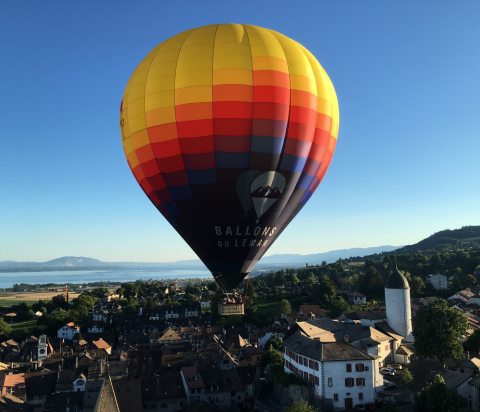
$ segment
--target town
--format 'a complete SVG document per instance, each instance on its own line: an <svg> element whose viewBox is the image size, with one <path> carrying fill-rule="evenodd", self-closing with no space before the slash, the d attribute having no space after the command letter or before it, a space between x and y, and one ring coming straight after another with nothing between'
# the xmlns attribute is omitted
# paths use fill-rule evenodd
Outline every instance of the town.
<svg viewBox="0 0 480 412"><path fill-rule="evenodd" d="M159 281L143 281L91 288L71 297L68 287L51 299L2 307L0 361L0 411L111 411L132 412L142 410L189 411L224 411L385 410L443 410L441 404L457 405L453 410L477 410L480 402L480 248L475 244L450 247L441 252L433 250L408 254L371 256L360 262L356 259L267 273L244 281L238 289L245 302L245 315L221 316L217 308L223 293L215 282L203 280L195 284L178 284ZM436 389L437 404L427 406L428 392Z"/></svg>

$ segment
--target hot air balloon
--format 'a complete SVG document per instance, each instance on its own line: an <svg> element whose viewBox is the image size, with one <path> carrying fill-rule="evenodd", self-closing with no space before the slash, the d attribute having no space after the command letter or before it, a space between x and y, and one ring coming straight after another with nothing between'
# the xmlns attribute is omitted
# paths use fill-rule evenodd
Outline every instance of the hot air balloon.
<svg viewBox="0 0 480 412"><path fill-rule="evenodd" d="M154 205L190 246L210 271L224 292L231 293L246 276L309 199L321 182L331 161L337 139L339 118L337 98L329 77L315 58L305 47L278 32L250 25L228 24L215 24L185 31L161 43L150 52L134 71L126 87L120 110L121 137L127 161L138 183Z"/></svg>

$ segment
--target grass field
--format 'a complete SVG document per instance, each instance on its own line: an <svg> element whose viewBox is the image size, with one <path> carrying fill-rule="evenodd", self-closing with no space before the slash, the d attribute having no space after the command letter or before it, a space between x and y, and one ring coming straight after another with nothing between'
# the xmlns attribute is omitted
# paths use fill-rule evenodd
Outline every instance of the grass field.
<svg viewBox="0 0 480 412"><path fill-rule="evenodd" d="M10 325L12 331L9 337L13 339L19 343L21 341L29 336L38 336L39 332L37 325L37 320L30 320L32 321L27 321Z"/></svg>
<svg viewBox="0 0 480 412"><path fill-rule="evenodd" d="M12 306L24 301L30 306L37 302L39 299L47 300L62 293L63 292L56 291L54 292L45 292L25 293L3 294L0 295L0 306ZM75 298L79 296L79 293L69 293L69 299Z"/></svg>

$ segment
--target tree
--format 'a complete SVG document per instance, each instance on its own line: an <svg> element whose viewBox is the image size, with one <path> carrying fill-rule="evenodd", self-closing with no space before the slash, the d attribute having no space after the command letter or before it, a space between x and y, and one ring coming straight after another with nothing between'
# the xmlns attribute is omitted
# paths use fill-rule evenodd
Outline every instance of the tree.
<svg viewBox="0 0 480 412"><path fill-rule="evenodd" d="M463 348L458 339L465 334L468 323L467 318L457 309L450 309L445 299L436 299L432 304L420 307L417 311L413 320L413 333L415 340L415 350L417 355L423 358L428 358L437 357L443 364L444 358L451 358L460 360L464 357Z"/></svg>
<svg viewBox="0 0 480 412"><path fill-rule="evenodd" d="M282 364L284 360L283 354L271 348L271 349L267 351L262 355L258 364L258 365L263 371L268 365L273 364Z"/></svg>
<svg viewBox="0 0 480 412"><path fill-rule="evenodd" d="M299 400L301 401L293 402L287 406L281 411L283 412L318 412L318 409L304 400Z"/></svg>
<svg viewBox="0 0 480 412"><path fill-rule="evenodd" d="M279 306L277 308L277 312L280 313L287 314L292 313L292 311L291 306L289 301L285 299L282 299L280 302Z"/></svg>
<svg viewBox="0 0 480 412"><path fill-rule="evenodd" d="M455 412L468 411L468 403L466 399L457 392L456 388L448 389L443 378L437 374L432 384L422 389L414 398L414 412L436 412L440 411L445 412Z"/></svg>
<svg viewBox="0 0 480 412"><path fill-rule="evenodd" d="M281 346L283 341L282 338L278 338L272 333L270 337L267 341L265 345L264 349L268 351L268 350L273 349L279 349Z"/></svg>
<svg viewBox="0 0 480 412"><path fill-rule="evenodd" d="M467 351L480 352L480 329L475 329L473 333L468 337L464 344L465 348Z"/></svg>
<svg viewBox="0 0 480 412"><path fill-rule="evenodd" d="M405 369L402 376L402 380L403 382L407 388L411 388L413 384L414 380L414 378L409 369Z"/></svg>
<svg viewBox="0 0 480 412"><path fill-rule="evenodd" d="M409 283L410 288L412 293L412 295L416 295L420 294L424 286L424 284L423 280L419 277L413 277Z"/></svg>
<svg viewBox="0 0 480 412"><path fill-rule="evenodd" d="M276 283L276 284L280 286L284 284L285 284L286 280L286 276L284 271L282 270L281 270L277 272L275 277Z"/></svg>
<svg viewBox="0 0 480 412"><path fill-rule="evenodd" d="M208 287L209 290L215 292L219 289L219 287L217 283L215 282L211 282Z"/></svg>
<svg viewBox="0 0 480 412"><path fill-rule="evenodd" d="M330 308L329 317L333 319L334 318L336 318L346 312L350 309L350 305L341 297L339 296L332 300L330 304Z"/></svg>
<svg viewBox="0 0 480 412"><path fill-rule="evenodd" d="M7 324L3 318L2 316L0 319L0 337L3 339L7 339L10 337L12 330L10 326L10 325Z"/></svg>

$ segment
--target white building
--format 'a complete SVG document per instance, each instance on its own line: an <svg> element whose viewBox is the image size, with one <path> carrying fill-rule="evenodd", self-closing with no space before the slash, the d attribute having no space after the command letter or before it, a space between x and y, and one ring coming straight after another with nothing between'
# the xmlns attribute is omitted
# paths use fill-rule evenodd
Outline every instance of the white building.
<svg viewBox="0 0 480 412"><path fill-rule="evenodd" d="M347 342L324 342L305 336L298 330L283 342L284 352L284 368L287 373L293 373L313 385L314 391L314 396L336 409L349 409L358 404L374 402L378 399L377 392L383 391L383 377L379 372L378 361L375 356L369 355L355 348Z"/></svg>
<svg viewBox="0 0 480 412"><path fill-rule="evenodd" d="M427 282L431 284L437 290L446 290L447 288L447 277L443 275L437 274L435 275L429 275Z"/></svg>
<svg viewBox="0 0 480 412"><path fill-rule="evenodd" d="M211 307L211 301L208 299L200 299L200 303L202 308L205 307Z"/></svg>
<svg viewBox="0 0 480 412"><path fill-rule="evenodd" d="M58 330L57 335L58 338L62 338L70 340L73 340L75 334L78 334L80 331L80 327L75 325L72 321Z"/></svg>
<svg viewBox="0 0 480 412"><path fill-rule="evenodd" d="M402 274L397 269L388 276L385 286L385 300L387 320L388 325L398 334L404 337L405 342L413 342L414 340L412 332L410 294L410 290L408 282L404 275Z"/></svg>

